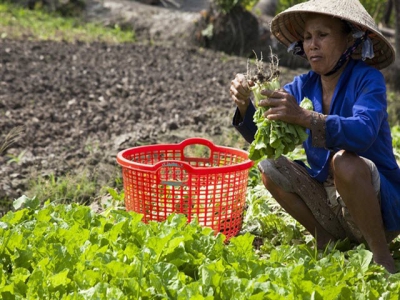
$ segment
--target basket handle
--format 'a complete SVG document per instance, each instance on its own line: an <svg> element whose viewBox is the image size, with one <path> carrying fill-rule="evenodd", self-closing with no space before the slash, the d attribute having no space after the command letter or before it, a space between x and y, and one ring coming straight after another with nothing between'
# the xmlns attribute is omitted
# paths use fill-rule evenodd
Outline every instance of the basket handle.
<svg viewBox="0 0 400 300"><path fill-rule="evenodd" d="M210 148L210 150L215 150L217 147L214 143L206 139L197 137L192 137L194 138L188 138L184 140L179 144L183 146L183 148L188 146L198 144L206 146Z"/></svg>
<svg viewBox="0 0 400 300"><path fill-rule="evenodd" d="M157 168L158 177L160 181L160 184L175 186L182 186L187 185L189 173L193 173L194 168L190 165L189 161L194 161L206 163L209 163L212 158L213 153L217 148L217 146L207 139L195 137L186 139L179 144L179 148L181 149L181 153L182 161L171 160L167 161L162 161L154 165L155 168ZM185 149L191 146L198 146L196 145L205 146L209 152L208 157L200 157L192 156L185 155ZM177 167L183 170L181 176L185 180L163 180L161 175L168 172L170 168L174 173Z"/></svg>
<svg viewBox="0 0 400 300"><path fill-rule="evenodd" d="M218 151L218 147L210 141L206 139L202 138L188 138L180 143L179 146L181 149L181 155L184 161L191 162L189 161L194 161L206 163L211 163L213 155L215 151ZM201 153L205 156L199 155L194 155L192 156L188 154L190 153L185 151L190 151L190 146L202 146L206 148L204 149L199 149L205 153ZM206 150L207 152L204 151Z"/></svg>

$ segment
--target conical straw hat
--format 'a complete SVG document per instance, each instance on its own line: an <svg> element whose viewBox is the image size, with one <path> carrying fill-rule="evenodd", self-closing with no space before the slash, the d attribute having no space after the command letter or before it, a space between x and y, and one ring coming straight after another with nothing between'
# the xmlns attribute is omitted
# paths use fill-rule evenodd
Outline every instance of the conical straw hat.
<svg viewBox="0 0 400 300"><path fill-rule="evenodd" d="M371 59L367 58L365 62L378 69L382 69L390 65L395 60L395 50L391 44L382 34L377 27L373 19L358 0L309 0L309 1L298 4L291 7L275 16L271 23L271 31L278 41L288 47L292 43L298 41L303 41L303 35L306 13L317 13L335 17L350 22L362 31L369 30L370 32L369 37L373 43L374 57ZM361 44L351 56L356 59L361 59Z"/></svg>

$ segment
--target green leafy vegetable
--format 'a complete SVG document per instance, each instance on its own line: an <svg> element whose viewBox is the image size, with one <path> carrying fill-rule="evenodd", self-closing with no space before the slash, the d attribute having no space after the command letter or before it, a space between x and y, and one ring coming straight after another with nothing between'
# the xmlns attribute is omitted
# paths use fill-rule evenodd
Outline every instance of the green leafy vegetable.
<svg viewBox="0 0 400 300"><path fill-rule="evenodd" d="M194 221L189 223L184 215L171 215L163 222L142 223L142 215L119 210L111 210L106 215L94 213L89 207L75 204L66 205L46 202L42 208L24 205L17 211L10 211L0 219L0 299L113 299L117 300L138 299L183 299L228 299L232 300L253 299L397 299L400 292L400 274L388 276L380 265L373 264L372 253L362 245L347 252L331 249L321 252L312 247L300 232L306 230L282 210L262 185L247 190L249 196L244 229L257 228L263 243L258 251L254 249L255 236L247 230L225 243L222 235L216 234L209 228L200 226ZM28 197L18 201L28 203Z"/></svg>
<svg viewBox="0 0 400 300"><path fill-rule="evenodd" d="M258 106L259 101L266 97L261 94L261 90L276 90L280 88L279 75L279 71L277 71L277 61L272 61L270 68L272 71L268 72L272 75L264 73L262 60L256 60L257 70L257 75L250 78L254 83L252 89L255 105L257 109L254 115L254 121L257 127L257 131L253 142L251 143L249 151L249 158L254 161L258 161L264 158L277 158L282 155L293 151L299 145L307 139L308 135L305 128L301 126L287 123L279 120L270 120L264 117L264 112L269 108ZM301 101L300 106L309 110L313 110L312 102L307 97Z"/></svg>

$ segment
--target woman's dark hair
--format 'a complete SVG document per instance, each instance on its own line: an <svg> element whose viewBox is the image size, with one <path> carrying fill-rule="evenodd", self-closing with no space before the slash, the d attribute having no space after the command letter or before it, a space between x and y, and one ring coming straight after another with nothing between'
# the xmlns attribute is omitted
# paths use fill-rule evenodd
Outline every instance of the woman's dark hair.
<svg viewBox="0 0 400 300"><path fill-rule="evenodd" d="M352 28L348 21L342 20L341 20L343 25L342 27L342 31L344 34L348 34L352 32Z"/></svg>

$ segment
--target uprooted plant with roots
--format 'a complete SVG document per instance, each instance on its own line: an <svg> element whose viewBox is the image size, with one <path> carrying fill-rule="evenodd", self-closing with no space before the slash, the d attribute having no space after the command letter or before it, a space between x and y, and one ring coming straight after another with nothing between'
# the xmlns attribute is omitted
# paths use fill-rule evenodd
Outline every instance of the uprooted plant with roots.
<svg viewBox="0 0 400 300"><path fill-rule="evenodd" d="M305 128L301 126L287 123L279 120L270 120L264 117L264 113L269 108L259 106L259 101L267 97L260 93L264 90L277 90L281 88L279 80L280 71L279 70L279 61L276 55L271 52L270 63L263 63L262 53L259 60L256 54L255 64L255 73L253 72L254 66L252 69L248 62L246 78L255 84L251 87L254 98L254 103L257 109L254 115L254 121L257 127L254 141L251 143L249 151L249 158L254 161L258 161L264 158L275 158L293 151L294 149L308 138L308 134ZM313 106L311 102L308 98L304 98L299 105L307 110L312 110Z"/></svg>

